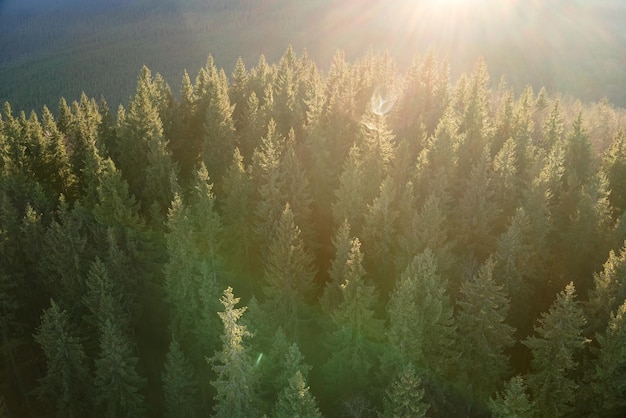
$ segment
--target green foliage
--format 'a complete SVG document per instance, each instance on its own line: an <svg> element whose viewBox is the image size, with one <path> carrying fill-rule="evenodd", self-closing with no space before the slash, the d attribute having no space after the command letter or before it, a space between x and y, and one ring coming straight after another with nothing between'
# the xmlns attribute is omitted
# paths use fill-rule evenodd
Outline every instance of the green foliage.
<svg viewBox="0 0 626 418"><path fill-rule="evenodd" d="M170 417L179 417L192 418L196 416L197 404L197 387L192 366L185 357L177 340L173 339L170 344L161 378L163 392L165 399L165 416Z"/></svg>
<svg viewBox="0 0 626 418"><path fill-rule="evenodd" d="M452 85L447 64L431 53L413 63L403 75L391 56L372 52L352 64L338 51L325 74L308 56L289 47L276 64L262 57L249 71L239 59L230 82L211 56L193 81L185 71L179 96L173 96L164 78L143 67L130 103L113 117L103 99L98 102L84 94L72 103L60 100L56 119L49 110L15 114L7 103L0 119L0 390L12 414L41 415L56 409L59 415L80 415L71 408L97 407L92 413L113 416L161 415L276 416L343 414L354 416L483 416L489 408L495 416L622 415L622 334L625 224L620 196L623 111L608 104L586 105L562 96L527 88L518 96L504 81L493 90L484 62ZM251 311L242 319L231 289L218 299L226 286L237 286ZM551 297L572 280L582 299L575 302L572 284L553 301ZM41 403L31 397L38 378L43 389ZM62 341L75 362L61 357ZM584 336L598 339L586 349ZM225 327L220 345L220 316ZM319 410L312 393L321 395Z"/></svg>
<svg viewBox="0 0 626 418"><path fill-rule="evenodd" d="M100 330L100 353L95 362L96 369L94 382L95 388L95 399L98 406L103 408L103 415L107 417L128 416L144 416L145 412L144 396L141 392L147 380L139 375L137 369L139 360L134 354L134 350L129 339L123 332L119 325L107 320Z"/></svg>
<svg viewBox="0 0 626 418"><path fill-rule="evenodd" d="M527 393L527 388L523 377L519 376L515 376L506 383L503 391L490 400L489 405L491 411L494 417L501 418L530 418L534 416L534 406L529 400Z"/></svg>
<svg viewBox="0 0 626 418"><path fill-rule="evenodd" d="M300 230L294 221L294 215L289 204L286 204L276 228L274 238L269 247L268 259L265 265L263 293L265 297L262 306L272 326L282 326L289 337L297 339L302 332L305 323L310 320L307 306L311 301L314 290L314 284L313 279L315 275L314 257L304 245L301 236Z"/></svg>
<svg viewBox="0 0 626 418"><path fill-rule="evenodd" d="M564 291L560 292L548 312L543 314L534 332L538 335L527 338L524 343L531 350L533 357L531 364L533 371L528 377L528 382L533 394L533 400L537 406L537 415L543 417L555 417L566 416L571 412L576 391L578 386L571 376L578 366L576 355L588 341L581 334L586 321L582 310L575 298L575 288L571 282Z"/></svg>
<svg viewBox="0 0 626 418"><path fill-rule="evenodd" d="M387 391L384 400L384 412L378 417L393 418L425 417L430 405L423 403L424 391L421 385L421 381L412 363L408 363L398 375Z"/></svg>
<svg viewBox="0 0 626 418"><path fill-rule="evenodd" d="M496 284L493 275L494 263L490 258L480 269L477 276L463 283L461 289L461 297L458 302L459 308L456 321L458 332L458 350L461 354L459 361L459 372L458 381L463 382L463 390L469 392L471 398L480 401L485 402L508 373L509 356L504 352L514 344L513 334L515 330L505 322L508 315L509 301L501 285Z"/></svg>
<svg viewBox="0 0 626 418"><path fill-rule="evenodd" d="M72 326L67 313L51 299L51 305L42 315L41 324L35 337L36 342L41 346L46 358L46 375L40 381L38 392L40 398L54 404L58 416L79 417L87 413L89 404L90 379L86 356L79 338Z"/></svg>
<svg viewBox="0 0 626 418"><path fill-rule="evenodd" d="M224 305L224 311L218 313L224 327L224 331L221 337L222 343L222 349L216 352L214 356L208 359L216 375L216 379L211 382L217 391L215 396L214 417L249 417L256 416L254 407L256 386L256 377L251 357L244 343L244 338L251 337L245 326L238 323L246 308L236 308L235 305L239 302L239 298L235 298L232 292L232 288L228 287L219 301Z"/></svg>
<svg viewBox="0 0 626 418"><path fill-rule="evenodd" d="M428 249L413 258L396 283L387 307L389 318L388 339L403 360L413 362L419 370L423 369L436 376L445 376L451 368L450 362L456 361L458 353L453 347L456 331L452 313L452 307L446 288L448 282L438 274L436 260L432 252Z"/></svg>
<svg viewBox="0 0 626 418"><path fill-rule="evenodd" d="M339 392L345 399L357 395L365 395L373 375L380 349L379 344L383 337L383 322L374 316L378 297L375 287L364 280L365 271L361 266L363 257L360 251L360 242L355 237L352 241L350 253L345 263L345 273L341 286L341 300L331 313L331 318L333 322L333 331L328 340L328 345L331 354L329 359L324 366L324 372L330 387Z"/></svg>
<svg viewBox="0 0 626 418"><path fill-rule="evenodd" d="M626 368L626 350L624 343L626 336L626 301L612 315L604 333L598 335L598 341L600 346L598 358L595 367L593 390L595 394L599 399L599 405L603 416L622 416L626 411L626 403L625 399L626 389L626 380L623 375Z"/></svg>
<svg viewBox="0 0 626 418"><path fill-rule="evenodd" d="M272 416L277 418L306 417L316 418L322 416L316 404L315 398L310 392L302 373L298 369L289 381L289 385L280 393Z"/></svg>
<svg viewBox="0 0 626 418"><path fill-rule="evenodd" d="M169 258L164 268L165 278L164 288L165 297L171 308L170 327L173 336L186 346L194 347L192 356L194 360L202 359L207 351L213 351L217 343L218 318L215 314L218 308L217 300L223 273L221 250L222 225L215 207L215 199L206 169L201 165L194 177L194 185L186 204L178 194L174 198L168 216L166 243Z"/></svg>

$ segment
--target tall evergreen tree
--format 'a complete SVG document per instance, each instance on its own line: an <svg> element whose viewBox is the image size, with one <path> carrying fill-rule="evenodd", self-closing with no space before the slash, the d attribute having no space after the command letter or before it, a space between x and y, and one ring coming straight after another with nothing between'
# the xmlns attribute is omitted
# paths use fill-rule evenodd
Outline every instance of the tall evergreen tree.
<svg viewBox="0 0 626 418"><path fill-rule="evenodd" d="M100 341L100 353L95 362L96 370L94 383L96 404L102 408L103 415L108 418L121 416L128 417L139 417L145 415L145 406L144 397L141 392L147 380L138 374L137 368L139 360L134 354L134 350L129 339L116 323L107 320L101 328Z"/></svg>
<svg viewBox="0 0 626 418"><path fill-rule="evenodd" d="M298 339L303 331L303 324L310 319L308 309L314 290L314 284L313 280L316 273L312 254L304 247L300 230L294 221L294 217L289 204L286 204L279 221L274 238L270 245L268 258L265 267L263 293L265 297L262 306L265 313L268 317L269 323L273 326L281 325L289 338Z"/></svg>
<svg viewBox="0 0 626 418"><path fill-rule="evenodd" d="M232 116L234 107L231 105L228 93L228 80L223 70L218 71L211 56L209 56L206 66L201 69L196 81L195 89L197 93L197 111L202 123L202 140L200 150L200 159L205 165L211 177L217 184L221 184L222 177L230 162L236 144L235 137L235 127ZM220 194L222 188L218 187Z"/></svg>
<svg viewBox="0 0 626 418"><path fill-rule="evenodd" d="M605 330L609 323L611 314L615 313L621 305L626 299L626 241L621 249L618 253L611 250L608 258L604 264L602 271L594 274L594 288L590 290L589 300L585 307L589 318L589 335Z"/></svg>
<svg viewBox="0 0 626 418"><path fill-rule="evenodd" d="M528 338L523 342L532 352L532 372L528 377L528 382L533 394L533 399L537 406L537 415L543 417L556 417L567 416L572 410L576 390L578 386L572 375L578 365L575 355L579 352L588 341L581 334L586 321L583 312L575 298L575 288L571 282L564 291L560 292L548 312L543 314L535 331L537 335Z"/></svg>
<svg viewBox="0 0 626 418"><path fill-rule="evenodd" d="M324 366L324 370L329 386L333 388L334 396L340 395L343 401L355 396L367 395L367 391L379 353L379 345L383 338L383 322L376 317L374 310L378 302L378 297L375 287L364 280L365 271L362 267L363 256L360 250L360 242L356 238L352 240L349 256L346 261L345 272L341 286L341 300L338 305L331 313L334 329L328 340L331 356Z"/></svg>
<svg viewBox="0 0 626 418"><path fill-rule="evenodd" d="M180 196L176 196L170 208L166 241L169 259L164 268L165 276L165 295L172 312L170 326L174 337L187 347L193 347L192 358L198 361L203 358L206 351L213 350L217 342L218 317L214 314L219 309L216 302L223 273L223 265L220 253L222 228L221 222L215 207L215 200L207 171L201 163L200 169L195 173L194 184L187 203L183 202Z"/></svg>
<svg viewBox="0 0 626 418"><path fill-rule="evenodd" d="M593 387L593 391L599 400L599 411L602 416L618 417L626 414L626 380L625 376L626 364L626 348L624 344L626 337L626 301L611 316L608 326L603 334L598 335L598 341L600 346L598 358L595 364L595 371Z"/></svg>
<svg viewBox="0 0 626 418"><path fill-rule="evenodd" d="M421 381L412 363L408 363L397 376L391 386L386 392L383 402L383 413L378 416L382 418L394 418L425 417L429 408L428 404L423 402L424 390L421 385Z"/></svg>
<svg viewBox="0 0 626 418"><path fill-rule="evenodd" d="M493 275L494 262L489 258L481 267L478 274L470 280L463 283L461 287L461 297L458 302L459 310L456 321L458 329L458 351L461 352L458 381L462 383L462 390L467 391L471 399L475 399L480 402L486 402L491 394L508 371L509 356L504 351L513 345L514 341L513 337L514 329L505 322L508 313L509 301L501 285L496 284Z"/></svg>
<svg viewBox="0 0 626 418"><path fill-rule="evenodd" d="M310 392L302 373L298 369L289 381L289 385L280 393L272 415L277 418L305 417L316 418L321 418L322 416L316 404L315 398Z"/></svg>
<svg viewBox="0 0 626 418"><path fill-rule="evenodd" d="M526 385L523 376L515 376L506 383L503 391L490 400L489 404L490 410L495 418L531 418L535 416L534 411L534 405L530 401L528 397Z"/></svg>
<svg viewBox="0 0 626 418"><path fill-rule="evenodd" d="M191 364L187 361L177 340L173 339L170 344L166 357L164 369L161 376L163 393L165 398L165 417L179 417L192 418L197 416L196 412L198 408L196 396L197 394L197 385Z"/></svg>
<svg viewBox="0 0 626 418"><path fill-rule="evenodd" d="M220 202L220 206L224 228L224 243L225 253L232 266L240 271L249 272L252 268L256 252L254 244L256 239L254 227L254 198L255 194L254 185L249 171L244 164L243 158L237 147L233 156L233 161L225 173L222 184L223 192L223 198Z"/></svg>
<svg viewBox="0 0 626 418"><path fill-rule="evenodd" d="M389 342L403 361L412 361L419 370L424 370L435 376L445 376L448 372L451 364L457 357L456 351L453 347L456 330L452 314L452 307L447 291L447 281L439 275L435 258L431 250L427 249L415 257L397 281L388 303L389 325L388 332Z"/></svg>
<svg viewBox="0 0 626 418"><path fill-rule="evenodd" d="M220 299L224 307L224 311L218 313L223 323L224 331L221 337L223 347L209 360L216 375L216 379L212 383L216 390L214 412L214 417L251 417L256 416L255 409L255 399L256 377L252 360L244 342L244 338L252 337L245 326L238 323L246 308L236 308L235 305L239 302L240 298L235 298L232 292L232 288L228 287Z"/></svg>
<svg viewBox="0 0 626 418"><path fill-rule="evenodd" d="M350 234L350 225L346 219L339 228L332 239L335 254L329 272L330 281L326 285L320 301L323 310L329 314L335 310L342 301L341 285L347 277L355 270L359 274L363 275L364 271L359 272L354 269L362 269L361 263L362 255L359 250L356 254L353 251L356 238L352 238Z"/></svg>
<svg viewBox="0 0 626 418"><path fill-rule="evenodd" d="M40 380L39 397L55 404L57 416L80 417L88 413L90 381L86 356L79 338L72 327L67 313L51 299L51 306L44 311L40 327L34 337L43 350L46 358L46 375Z"/></svg>

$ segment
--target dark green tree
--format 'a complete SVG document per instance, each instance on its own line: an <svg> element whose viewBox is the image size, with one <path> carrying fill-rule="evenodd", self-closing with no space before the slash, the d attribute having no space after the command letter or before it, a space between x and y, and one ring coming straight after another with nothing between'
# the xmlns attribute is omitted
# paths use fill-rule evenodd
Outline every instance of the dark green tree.
<svg viewBox="0 0 626 418"><path fill-rule="evenodd" d="M328 345L331 354L329 359L324 366L324 374L334 397L344 401L361 396L367 396L379 354L381 341L384 335L382 320L376 318L375 308L378 302L378 296L375 287L364 280L365 271L362 267L363 256L360 250L360 242L356 238L352 240L350 252L346 261L345 272L341 286L341 299L338 305L331 313L331 317L333 324L333 331L328 338Z"/></svg>
<svg viewBox="0 0 626 418"><path fill-rule="evenodd" d="M238 323L246 308L235 308L240 298L235 298L232 292L232 288L228 287L220 299L224 307L224 311L218 313L223 323L224 331L221 337L223 347L213 355L209 360L216 375L216 379L210 383L216 388L214 411L214 417L256 417L255 408L256 377L253 363L248 350L244 343L244 338L253 336L247 331L246 326Z"/></svg>
<svg viewBox="0 0 626 418"><path fill-rule="evenodd" d="M611 316L608 326L605 331L597 337L600 346L596 363L593 386L593 391L599 401L599 411L602 416L618 417L626 414L626 380L625 376L626 364L626 348L624 344L626 337L626 301Z"/></svg>
<svg viewBox="0 0 626 418"><path fill-rule="evenodd" d="M387 309L389 317L388 337L390 343L404 364L407 361L413 362L419 370L424 370L435 376L445 376L450 370L451 364L459 357L454 347L456 328L453 318L453 311L447 290L447 281L439 275L436 260L431 250L427 249L415 257L397 281L391 294Z"/></svg>
<svg viewBox="0 0 626 418"><path fill-rule="evenodd" d="M272 327L282 326L289 338L297 340L304 329L303 325L310 320L309 306L315 289L313 280L316 273L313 255L309 251L304 245L299 227L295 224L294 217L290 205L286 204L276 228L274 238L269 247L268 257L265 267L263 293L265 297L262 307Z"/></svg>
<svg viewBox="0 0 626 418"><path fill-rule="evenodd" d="M425 417L429 408L428 404L423 402L424 392L420 379L412 363L408 363L397 376L385 394L383 401L383 413L378 416L384 418L394 418Z"/></svg>
<svg viewBox="0 0 626 418"><path fill-rule="evenodd" d="M236 270L246 273L250 271L253 265L253 255L256 254L254 244L256 239L254 227L254 203L255 190L249 170L245 166L242 155L237 147L234 153L233 160L226 172L222 181L223 195L220 205L221 218L224 225L224 246L227 259Z"/></svg>
<svg viewBox="0 0 626 418"><path fill-rule="evenodd" d="M542 314L539 325L535 327L536 336L531 336L523 342L532 352L532 371L527 380L533 395L533 400L537 406L537 415L541 417L557 417L566 416L571 413L575 395L578 386L572 375L578 366L576 355L588 341L581 334L586 321L582 310L575 298L575 288L571 282L557 297L547 313Z"/></svg>
<svg viewBox="0 0 626 418"><path fill-rule="evenodd" d="M95 362L96 369L94 382L96 404L102 408L102 415L106 417L139 417L145 415L145 404L142 392L147 380L139 375L137 369L139 360L136 356L131 342L116 323L107 320L101 328L100 341L100 353Z"/></svg>
<svg viewBox="0 0 626 418"><path fill-rule="evenodd" d="M615 137L603 160L603 171L606 173L611 191L609 198L614 212L614 216L618 216L626 210L626 131L620 131Z"/></svg>
<svg viewBox="0 0 626 418"><path fill-rule="evenodd" d="M364 272L361 262L362 256L360 252L354 253L353 251L356 238L352 238L350 234L350 226L346 219L339 228L332 239L332 243L335 251L334 257L331 263L331 267L328 272L330 280L326 285L322 296L320 300L321 307L327 314L331 314L338 306L341 302L343 298L341 290L341 286L345 279L355 271L363 276ZM363 270L359 272L354 269ZM359 258L354 259L355 256Z"/></svg>
<svg viewBox="0 0 626 418"><path fill-rule="evenodd" d="M172 203L168 218L166 241L169 258L164 268L165 278L165 296L171 308L170 324L172 335L186 347L192 347L192 360L200 361L206 352L214 350L218 340L218 318L215 314L218 308L217 301L223 273L223 266L220 249L221 243L222 225L215 207L215 199L207 170L202 163L195 175L193 188L186 203L177 195Z"/></svg>
<svg viewBox="0 0 626 418"><path fill-rule="evenodd" d="M165 362L164 369L161 376L163 393L165 398L165 417L179 417L192 418L197 416L196 412L198 405L196 397L198 392L197 384L192 366L186 359L178 341L173 339L170 343Z"/></svg>
<svg viewBox="0 0 626 418"><path fill-rule="evenodd" d="M46 374L40 381L38 392L39 397L54 404L58 416L77 417L83 416L89 412L90 379L86 356L76 331L72 327L68 314L51 299L51 306L43 312L41 325L34 336L36 342L41 346L46 358Z"/></svg>
<svg viewBox="0 0 626 418"><path fill-rule="evenodd" d="M278 418L304 417L317 418L322 416L316 404L316 400L309 390L306 381L299 369L289 380L289 385L278 394L278 399L273 412L272 416Z"/></svg>
<svg viewBox="0 0 626 418"><path fill-rule="evenodd" d="M461 353L457 381L461 382L462 390L467 392L470 399L474 399L480 402L486 402L507 373L509 368L509 357L505 351L515 343L513 336L514 329L506 323L509 307L509 301L503 287L495 282L493 275L494 263L489 258L486 263L482 265L477 275L470 280L463 283L461 287L461 297L458 301L459 309L456 320L458 335L457 350Z"/></svg>
<svg viewBox="0 0 626 418"><path fill-rule="evenodd" d="M505 385L504 390L491 399L489 403L489 408L495 418L531 418L535 416L533 404L528 397L526 384L522 376L515 376L508 381Z"/></svg>

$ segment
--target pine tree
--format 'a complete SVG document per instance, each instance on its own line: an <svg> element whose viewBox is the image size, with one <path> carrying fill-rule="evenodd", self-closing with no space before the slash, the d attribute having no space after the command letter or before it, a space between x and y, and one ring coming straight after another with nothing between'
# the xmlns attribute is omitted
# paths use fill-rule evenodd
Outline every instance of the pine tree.
<svg viewBox="0 0 626 418"><path fill-rule="evenodd" d="M506 383L503 392L497 394L496 397L491 399L489 403L489 408L495 418L531 418L535 416L534 411L534 407L528 398L526 385L522 376L515 376Z"/></svg>
<svg viewBox="0 0 626 418"><path fill-rule="evenodd" d="M180 417L191 418L196 416L197 404L196 400L197 390L197 384L194 376L193 369L185 357L177 340L173 339L170 343L168 352L166 357L164 369L161 376L163 393L165 398L165 417Z"/></svg>
<svg viewBox="0 0 626 418"><path fill-rule="evenodd" d="M338 305L331 313L334 331L329 335L328 344L331 354L329 359L324 366L325 375L335 397L339 395L344 400L357 396L365 396L379 353L379 345L383 337L383 324L381 320L376 318L374 310L378 301L378 297L375 287L364 280L365 271L362 267L363 256L360 250L360 242L355 237L352 241L350 253L346 262L346 269L341 286L341 299Z"/></svg>
<svg viewBox="0 0 626 418"><path fill-rule="evenodd" d="M447 281L438 274L436 260L431 250L427 249L415 257L398 280L392 293L387 307L389 318L388 339L402 360L413 362L417 368L435 376L444 376L457 356L453 347L456 330L453 319L451 303L446 289Z"/></svg>
<svg viewBox="0 0 626 418"><path fill-rule="evenodd" d="M86 291L82 299L83 304L89 314L85 321L91 331L90 336L90 342L96 342L98 339L98 334L104 327L107 321L118 323L121 329L125 331L129 329L129 324L127 315L124 311L124 305L123 296L119 288L110 280L106 265L97 257L96 260L92 263L87 276L86 285Z"/></svg>
<svg viewBox="0 0 626 418"><path fill-rule="evenodd" d="M626 350L624 346L626 335L626 301L612 314L606 331L598 336L599 348L599 354L596 362L593 386L593 391L597 397L602 416L622 416L626 411L626 381L624 373L626 369Z"/></svg>
<svg viewBox="0 0 626 418"><path fill-rule="evenodd" d="M202 140L200 150L200 159L205 165L211 177L217 184L221 184L221 180L233 154L235 146L235 126L232 118L234 107L230 102L228 94L228 80L223 70L218 71L211 56L209 56L206 66L201 69L196 81L195 89L197 93L197 108L198 116L202 118Z"/></svg>
<svg viewBox="0 0 626 418"><path fill-rule="evenodd" d="M252 173L255 188L259 191L255 211L256 218L255 225L255 231L257 235L257 244L261 249L267 248L273 237L287 198L284 186L286 179L281 176L280 167L281 157L284 151L284 139L276 133L276 126L272 119L267 128L267 134L263 137L261 146L256 149L253 156ZM261 255L261 260L265 259L266 253Z"/></svg>
<svg viewBox="0 0 626 418"><path fill-rule="evenodd" d="M590 291L589 300L585 307L589 318L589 330L590 334L603 331L608 326L611 314L616 312L626 298L626 242L624 242L619 254L611 250L608 258L604 264L602 271L594 274L594 288Z"/></svg>
<svg viewBox="0 0 626 418"><path fill-rule="evenodd" d="M614 216L618 216L626 210L626 131L620 131L615 137L610 147L607 151L603 161L603 171L606 173L611 191L609 198L614 212Z"/></svg>
<svg viewBox="0 0 626 418"><path fill-rule="evenodd" d="M51 306L44 311L38 331L34 336L35 340L41 347L45 355L47 372L41 380L38 390L40 398L55 403L58 416L79 417L84 416L88 410L90 380L86 356L79 338L72 327L67 313L51 299Z"/></svg>
<svg viewBox="0 0 626 418"><path fill-rule="evenodd" d="M244 343L244 338L251 337L245 326L238 323L246 308L234 308L240 299L233 296L232 289L228 286L220 300L224 307L224 311L218 313L224 325L224 331L221 337L223 347L209 360L216 375L216 379L211 383L216 389L214 412L214 417L255 417L255 382L256 378L252 360Z"/></svg>
<svg viewBox="0 0 626 418"><path fill-rule="evenodd" d="M355 254L353 251L356 238L352 238L350 234L350 225L346 219L339 228L332 239L332 243L335 250L335 254L329 272L330 281L325 286L323 295L320 299L320 303L324 311L328 314L334 311L342 301L341 285L354 269L362 269L360 262L363 255L359 252ZM354 259L355 255L360 258ZM359 274L364 274L364 271Z"/></svg>
<svg viewBox="0 0 626 418"><path fill-rule="evenodd" d="M463 283L461 287L461 297L458 303L460 308L456 321L458 329L458 350L461 354L459 367L460 371L458 379L469 394L471 399L485 402L508 371L508 356L504 351L513 345L514 341L513 337L514 329L505 322L508 313L509 301L501 285L497 285L493 277L494 262L489 258L486 263L480 268L478 275Z"/></svg>
<svg viewBox="0 0 626 418"><path fill-rule="evenodd" d="M120 121L117 149L119 153L115 158L116 163L124 174L124 178L128 183L130 193L137 197L142 204L141 209L146 214L150 214L156 222L162 220L156 214L166 209L172 198L176 188L174 180L177 175L177 169L167 148L167 141L163 135L163 118L164 106L167 101L164 83L159 75L152 77L151 71L145 65L139 74L135 96L129 105L129 110Z"/></svg>
<svg viewBox="0 0 626 418"><path fill-rule="evenodd" d="M423 402L424 390L421 385L421 381L412 363L407 363L386 392L383 402L383 413L378 415L381 418L414 418L425 417L430 405Z"/></svg>
<svg viewBox="0 0 626 418"><path fill-rule="evenodd" d="M243 272L249 272L252 268L255 238L254 223L254 186L249 172L244 165L243 158L237 147L234 153L233 160L226 172L222 181L223 195L220 206L224 228L224 252L233 266Z"/></svg>
<svg viewBox="0 0 626 418"><path fill-rule="evenodd" d="M265 297L262 307L269 319L269 323L275 326L282 325L288 337L298 339L302 331L302 326L308 319L307 306L310 302L314 291L314 284L313 280L315 275L314 258L310 252L304 246L299 228L294 221L294 217L289 204L286 204L276 228L274 238L269 247L269 252L265 268L263 293Z"/></svg>
<svg viewBox="0 0 626 418"><path fill-rule="evenodd" d="M564 291L560 292L548 312L543 314L534 332L539 336L531 336L523 342L531 350L533 357L531 364L533 372L528 376L528 382L533 394L533 399L537 406L537 415L543 417L557 417L566 416L571 412L576 390L578 386L571 376L578 366L575 356L588 341L581 334L586 321L583 312L575 298L575 288L571 282Z"/></svg>
<svg viewBox="0 0 626 418"><path fill-rule="evenodd" d="M367 268L385 294L391 290L390 286L384 286L388 282L387 278L395 276L395 266L393 255L397 252L395 246L397 232L396 225L398 216L396 191L391 177L387 177L380 185L380 193L367 208L363 230L364 250Z"/></svg>
<svg viewBox="0 0 626 418"><path fill-rule="evenodd" d="M100 341L100 353L95 362L96 367L95 382L95 397L97 405L103 408L104 416L109 417L117 417L121 416L132 417L144 416L145 412L144 397L141 392L145 384L146 380L138 374L137 367L139 359L134 356L134 351L128 338L117 324L107 320L101 328Z"/></svg>
<svg viewBox="0 0 626 418"><path fill-rule="evenodd" d="M186 205L178 194L172 203L168 218L166 241L169 259L164 269L165 275L165 296L171 308L171 320L170 325L173 336L187 347L192 347L192 361L202 359L207 350L213 350L217 340L218 317L214 315L218 308L217 298L223 273L221 250L222 225L215 207L215 200L207 171L201 163L200 169L195 173L193 187Z"/></svg>
<svg viewBox="0 0 626 418"><path fill-rule="evenodd" d="M311 418L322 417L317 405L314 397L310 392L302 373L298 370L289 381L289 385L280 393L272 415L277 418L306 418Z"/></svg>

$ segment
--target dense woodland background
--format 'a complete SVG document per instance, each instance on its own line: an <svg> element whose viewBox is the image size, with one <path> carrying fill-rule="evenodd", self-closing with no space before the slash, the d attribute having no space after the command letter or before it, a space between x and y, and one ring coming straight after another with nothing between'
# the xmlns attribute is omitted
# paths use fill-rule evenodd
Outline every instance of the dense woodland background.
<svg viewBox="0 0 626 418"><path fill-rule="evenodd" d="M542 86L587 101L598 101L605 97L618 106L626 107L626 65L624 51L626 47L626 4L621 0L435 0L320 0L305 2L285 0L111 0L103 1L63 0L1 0L0 5L0 103L10 100L14 109L27 111L54 103L63 95L70 102L79 99L82 91L95 98L105 97L113 109L128 102L133 93L136 72L143 64L170 80L178 80L185 68L194 71L203 66L210 53L223 68L232 69L240 55L248 63L254 63L262 53L271 62L277 61L289 43L298 51L306 48L319 67L327 71L335 49L343 49L350 61L360 59L368 50L389 51L403 68L407 68L414 54L434 47L451 65L452 79L469 72L479 57L484 57L495 80L503 76L520 92L528 83L538 91Z"/></svg>
<svg viewBox="0 0 626 418"><path fill-rule="evenodd" d="M175 95L163 77L143 66L129 104L111 110L104 100L87 97L39 112L15 112L5 103L0 122L0 416L298 416L495 416L499 417L618 416L626 415L626 150L626 112L606 102L583 103L529 87L517 92L504 81L491 80L483 61L452 84L448 63L433 52L415 58L406 71L399 71L391 56L370 53L353 62L337 51L327 72L321 72L308 56L288 48L275 64L262 57L249 69L239 60L229 78L210 58L193 78L185 73Z"/></svg>

